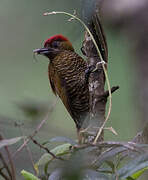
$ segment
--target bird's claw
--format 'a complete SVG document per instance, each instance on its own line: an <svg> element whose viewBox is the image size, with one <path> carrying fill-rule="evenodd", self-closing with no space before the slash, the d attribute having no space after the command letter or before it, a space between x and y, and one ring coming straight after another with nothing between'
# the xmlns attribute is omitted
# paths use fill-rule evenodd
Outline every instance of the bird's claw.
<svg viewBox="0 0 148 180"><path fill-rule="evenodd" d="M99 63L98 61L95 67L92 72L94 72L98 70L99 68L100 63L101 64L105 65L107 63L104 61L100 61Z"/></svg>
<svg viewBox="0 0 148 180"><path fill-rule="evenodd" d="M100 69L99 65L102 64L104 64L105 66L106 62L104 61L100 61L102 62L98 62L96 65L92 65L88 67L85 71L85 79L88 84L88 81L90 74L99 70L100 70ZM102 69L101 68L101 70L102 70Z"/></svg>

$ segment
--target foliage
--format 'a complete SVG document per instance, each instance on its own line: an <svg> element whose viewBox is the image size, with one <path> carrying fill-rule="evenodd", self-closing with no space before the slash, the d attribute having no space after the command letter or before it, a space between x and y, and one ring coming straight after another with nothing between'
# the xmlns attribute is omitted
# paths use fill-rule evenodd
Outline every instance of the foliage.
<svg viewBox="0 0 148 180"><path fill-rule="evenodd" d="M40 180L32 174L24 170L22 170L21 172L22 176L26 179L24 180Z"/></svg>
<svg viewBox="0 0 148 180"><path fill-rule="evenodd" d="M68 179L73 179L77 180L82 179L86 180L87 179L95 179L110 180L108 179L116 180L117 178L123 180L135 180L139 178L148 168L148 145L142 144L138 144L130 142L126 143L127 142L114 142L110 141L93 144L89 144L78 145L75 141L75 145L73 145L74 141L72 141L72 144L67 143L65 144L58 145L49 152L54 153L55 157L53 157L48 153L43 154L35 165L39 172L38 176L40 177L41 174L44 174L44 178L49 180ZM57 142L63 139L64 143L66 139L70 142L66 137L56 137L51 139L48 143L52 144L53 142ZM97 155L97 151L101 149L101 153ZM47 148L44 144L43 149ZM44 172L41 171L43 166ZM47 143L42 143L47 145Z"/></svg>
<svg viewBox="0 0 148 180"><path fill-rule="evenodd" d="M139 144L131 142L122 142L106 141L94 144L84 144L80 145L75 141L66 137L55 137L50 140L43 143L42 145L32 139L34 143L47 152L43 154L39 160L38 160L34 166L36 170L37 176L34 175L24 170L21 171L22 176L27 180L36 180L43 179L48 180L69 179L80 180L78 179L85 180L93 179L112 180L120 179L123 180L137 180L144 172L148 170L148 144ZM19 137L6 140L1 140L0 143L1 148L10 145L14 144L20 141L23 137ZM56 145L53 149L49 150L47 146L58 142L62 143L62 141L65 143ZM97 154L98 151L102 153Z"/></svg>

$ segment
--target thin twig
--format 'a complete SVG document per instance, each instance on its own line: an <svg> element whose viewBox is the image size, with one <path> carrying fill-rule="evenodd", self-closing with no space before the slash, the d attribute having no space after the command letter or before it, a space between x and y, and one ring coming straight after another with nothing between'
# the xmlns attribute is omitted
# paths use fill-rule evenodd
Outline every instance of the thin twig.
<svg viewBox="0 0 148 180"><path fill-rule="evenodd" d="M12 157L8 148L8 146L6 146L4 147L6 152L7 152L8 159L10 164L11 170L11 172L12 180L16 180L16 174L14 164L12 158Z"/></svg>
<svg viewBox="0 0 148 180"><path fill-rule="evenodd" d="M2 169L0 169L0 175L6 180L10 180L8 176L2 172Z"/></svg>
<svg viewBox="0 0 148 180"><path fill-rule="evenodd" d="M34 139L31 137L30 138L34 143L34 144L38 145L41 149L43 149L55 159L61 160L64 161L64 159L60 157L57 156L53 153L46 147L45 147L39 143Z"/></svg>
<svg viewBox="0 0 148 180"><path fill-rule="evenodd" d="M81 149L86 148L91 146L96 147L108 148L117 147L123 146L124 147L127 149L138 152L140 152L141 149L137 147L136 148L136 143L130 142L126 142L110 141L104 141L100 142L95 143L97 144L92 143L79 145L72 147L76 149Z"/></svg>
<svg viewBox="0 0 148 180"><path fill-rule="evenodd" d="M3 168L0 169L1 173L3 171L1 170L5 168L10 178L12 177L11 172L4 158L0 152L0 158L3 164Z"/></svg>
<svg viewBox="0 0 148 180"><path fill-rule="evenodd" d="M8 165L2 155L3 154L0 154L0 158L1 158L5 168L6 168L7 171L12 180L16 180L15 169L12 159L11 155L9 151L8 146L5 146L4 148L7 154L9 162L11 168L11 172ZM3 140L4 139L2 135L0 133L0 140Z"/></svg>
<svg viewBox="0 0 148 180"><path fill-rule="evenodd" d="M21 151L30 141L31 139L29 138L32 138L38 133L41 128L45 123L48 119L49 115L53 110L56 104L57 100L56 100L54 104L53 102L53 104L49 111L45 117L36 128L32 134L32 135L29 136L26 140L25 142L24 140L24 142L16 151L12 156L13 157L15 157L17 153Z"/></svg>
<svg viewBox="0 0 148 180"><path fill-rule="evenodd" d="M26 146L26 150L29 156L33 170L34 170L35 175L37 175L37 172L35 168L33 160L32 153L30 150L29 146L26 144L25 148ZM20 132L21 130L21 135L24 136L23 131L21 126L19 126ZM24 140L25 143L25 138L23 138Z"/></svg>

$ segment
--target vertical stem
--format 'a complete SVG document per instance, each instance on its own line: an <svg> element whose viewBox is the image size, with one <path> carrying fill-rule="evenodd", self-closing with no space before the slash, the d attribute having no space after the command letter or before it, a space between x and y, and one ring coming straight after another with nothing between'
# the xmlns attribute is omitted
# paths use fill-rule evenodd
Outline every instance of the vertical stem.
<svg viewBox="0 0 148 180"><path fill-rule="evenodd" d="M8 173L12 180L16 180L16 176L15 169L12 159L11 155L9 151L8 146L6 146L4 147L7 154L11 169L11 172L7 164L3 158L2 155L0 156L3 161L3 163L5 167L6 168ZM1 134L0 136L0 140L4 139L3 138Z"/></svg>

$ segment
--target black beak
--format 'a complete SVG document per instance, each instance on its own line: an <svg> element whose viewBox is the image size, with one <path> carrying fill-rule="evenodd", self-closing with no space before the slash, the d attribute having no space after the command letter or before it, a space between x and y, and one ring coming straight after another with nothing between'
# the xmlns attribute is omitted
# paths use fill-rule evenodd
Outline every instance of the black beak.
<svg viewBox="0 0 148 180"><path fill-rule="evenodd" d="M47 48L42 48L33 50L33 53L39 55L43 55L47 57L51 60L60 52L58 49L50 48L51 47Z"/></svg>
<svg viewBox="0 0 148 180"><path fill-rule="evenodd" d="M38 55L46 55L44 56L48 55L51 51L54 51L50 48L40 48L42 49L37 49L33 50L33 54L34 53Z"/></svg>

